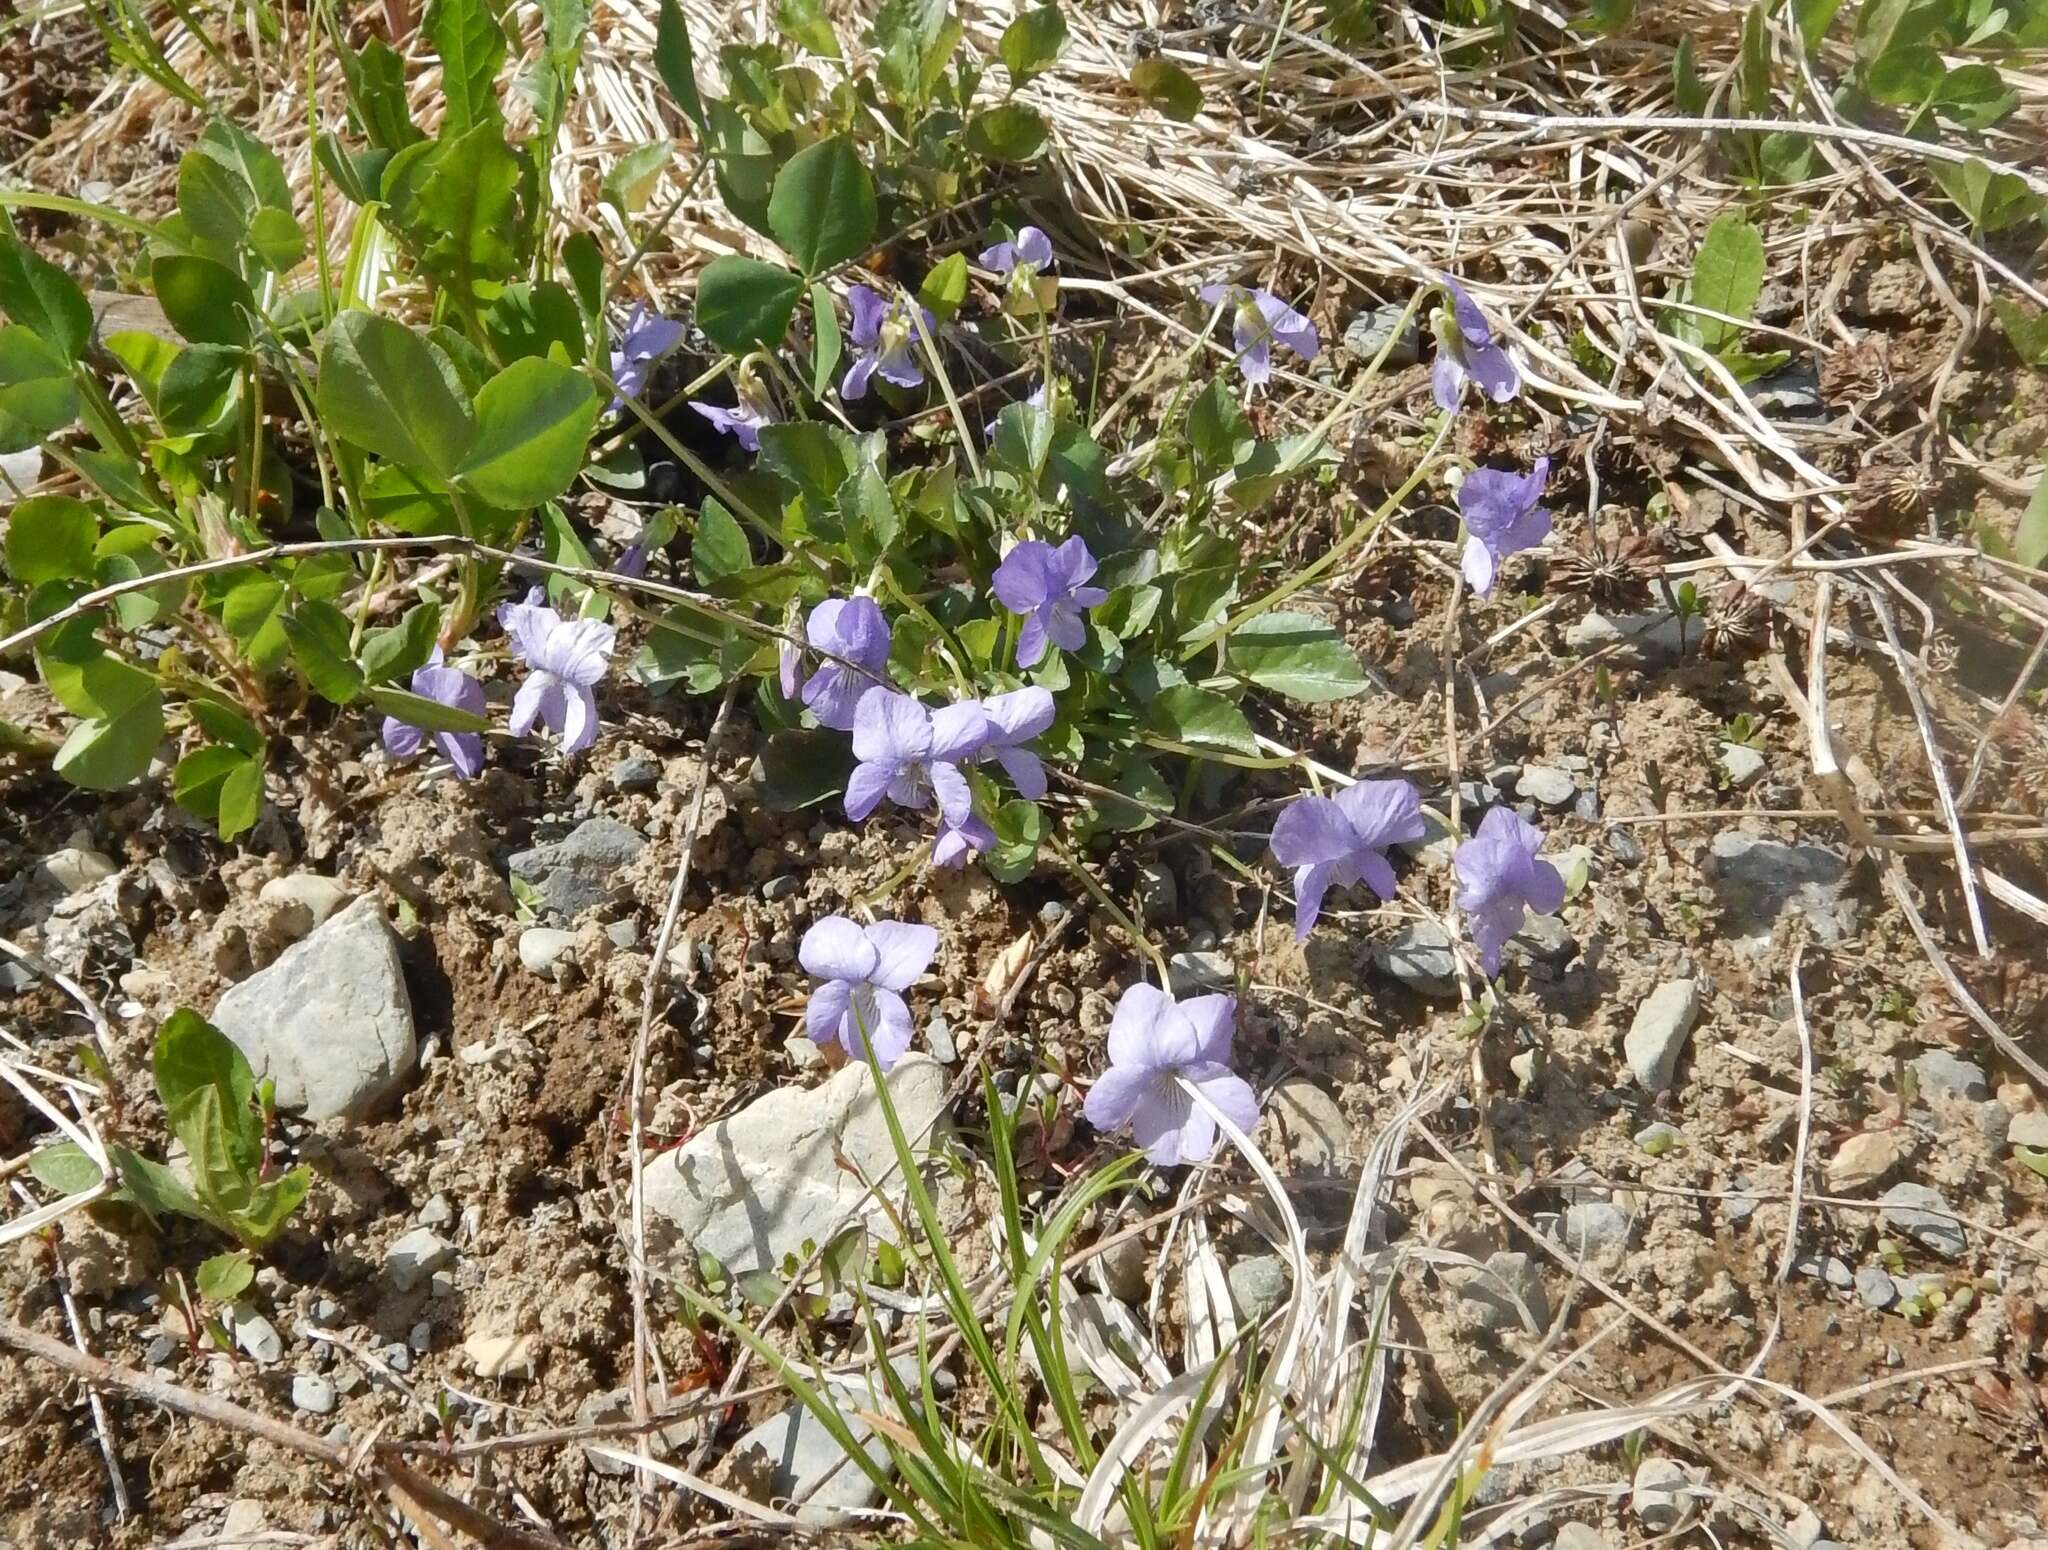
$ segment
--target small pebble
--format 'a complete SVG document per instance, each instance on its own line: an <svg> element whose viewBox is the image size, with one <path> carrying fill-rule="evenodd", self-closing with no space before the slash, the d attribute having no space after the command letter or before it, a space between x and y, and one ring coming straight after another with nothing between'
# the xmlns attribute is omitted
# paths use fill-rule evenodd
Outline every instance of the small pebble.
<svg viewBox="0 0 2048 1550"><path fill-rule="evenodd" d="M1626 865L1638 865L1646 856L1641 845L1629 831L1619 828L1612 828L1607 831L1608 848L1617 860Z"/></svg>
<svg viewBox="0 0 2048 1550"><path fill-rule="evenodd" d="M1829 1285L1845 1291L1855 1285L1855 1273L1847 1263L1837 1256L1808 1254L1794 1258L1791 1269L1800 1274L1823 1280Z"/></svg>
<svg viewBox="0 0 2048 1550"><path fill-rule="evenodd" d="M1543 765L1527 765L1520 771L1515 788L1518 795L1548 807L1561 808L1571 804L1577 795L1577 783L1569 773L1556 767Z"/></svg>
<svg viewBox="0 0 2048 1550"><path fill-rule="evenodd" d="M622 793L654 789L662 776L662 767L658 762L645 756L627 756L614 765L610 775L610 782L614 790Z"/></svg>
<svg viewBox="0 0 2048 1550"><path fill-rule="evenodd" d="M383 1347L379 1354L382 1361L395 1371L402 1373L410 1371L413 1360L413 1350L403 1342L393 1342Z"/></svg>
<svg viewBox="0 0 2048 1550"><path fill-rule="evenodd" d="M1040 907L1039 915L1040 921L1048 925L1057 924L1066 917L1069 907L1064 901L1052 900Z"/></svg>
<svg viewBox="0 0 2048 1550"><path fill-rule="evenodd" d="M146 1366L153 1368L167 1366L176 1349L176 1342L168 1335L160 1333L151 1339L145 1349L144 1360Z"/></svg>
<svg viewBox="0 0 2048 1550"><path fill-rule="evenodd" d="M454 1258L455 1247L426 1226L401 1236L385 1253L386 1272L400 1293L411 1292Z"/></svg>
<svg viewBox="0 0 2048 1550"><path fill-rule="evenodd" d="M419 1211L417 1219L422 1226L433 1228L444 1227L454 1220L455 1214L453 1205L446 1193L436 1193Z"/></svg>
<svg viewBox="0 0 2048 1550"><path fill-rule="evenodd" d="M802 885L801 879L794 874L784 874L770 879L761 885L760 892L763 899L772 902L793 896L799 891Z"/></svg>
<svg viewBox="0 0 2048 1550"><path fill-rule="evenodd" d="M1659 1157L1679 1146L1682 1140L1681 1133L1673 1126L1664 1122L1655 1122L1635 1134L1634 1143L1651 1157Z"/></svg>
<svg viewBox="0 0 2048 1550"><path fill-rule="evenodd" d="M536 925L522 931L518 940L518 953L522 967L537 975L551 975L564 959L572 956L577 934L567 930Z"/></svg>
<svg viewBox="0 0 2048 1550"><path fill-rule="evenodd" d="M639 946L641 939L641 930L638 920L624 919L605 926L605 935L612 945L622 951L629 951Z"/></svg>
<svg viewBox="0 0 2048 1550"><path fill-rule="evenodd" d="M297 1408L315 1414L329 1414L337 1407L338 1399L334 1384L326 1378L309 1374L299 1374L294 1377L291 1390L293 1404Z"/></svg>
<svg viewBox="0 0 2048 1550"><path fill-rule="evenodd" d="M407 1342L413 1352L424 1355L431 1347L433 1338L432 1326L429 1321L423 1320L416 1323L410 1330Z"/></svg>
<svg viewBox="0 0 2048 1550"><path fill-rule="evenodd" d="M952 1065L959 1060L958 1050L947 1020L943 1015L935 1014L927 1020L925 1032L926 1045L933 1057L943 1064Z"/></svg>
<svg viewBox="0 0 2048 1550"><path fill-rule="evenodd" d="M1911 1062L1923 1095L1932 1098L1983 1102L1991 1096L1990 1087L1983 1069L1975 1063L1961 1059L1944 1050L1929 1050Z"/></svg>
<svg viewBox="0 0 2048 1550"><path fill-rule="evenodd" d="M1878 1311L1883 1311L1895 1305L1899 1299L1894 1279L1890 1273L1881 1266L1867 1265L1856 1271L1855 1290L1860 1300L1867 1306Z"/></svg>
<svg viewBox="0 0 2048 1550"><path fill-rule="evenodd" d="M2048 1111L2030 1110L2012 1115L2004 1139L2012 1146L2048 1151Z"/></svg>

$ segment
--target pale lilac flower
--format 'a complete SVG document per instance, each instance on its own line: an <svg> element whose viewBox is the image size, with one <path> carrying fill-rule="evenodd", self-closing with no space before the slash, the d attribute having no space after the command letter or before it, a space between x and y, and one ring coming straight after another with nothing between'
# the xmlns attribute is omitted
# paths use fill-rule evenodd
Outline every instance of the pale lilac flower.
<svg viewBox="0 0 2048 1550"><path fill-rule="evenodd" d="M1108 600L1107 590L1083 584L1095 573L1098 564L1078 534L1055 548L1039 539L1020 542L1009 551L993 575L993 592L1008 611L1024 616L1017 657L1019 666L1029 668L1043 659L1049 642L1067 651L1077 650L1088 640L1083 612Z"/></svg>
<svg viewBox="0 0 2048 1550"><path fill-rule="evenodd" d="M388 715L382 725L381 739L392 758L403 761L417 757L429 740L463 780L476 777L483 764L483 738L478 733L429 732ZM442 650L436 646L428 663L415 670L410 679L411 692L441 705L479 715L485 713L485 692L476 677L444 665Z"/></svg>
<svg viewBox="0 0 2048 1550"><path fill-rule="evenodd" d="M1557 911L1564 901L1564 881L1554 865L1536 858L1546 836L1504 805L1490 808L1475 835L1456 849L1455 865L1461 885L1456 898L1488 976L1499 972L1502 947L1524 924L1525 907L1546 915Z"/></svg>
<svg viewBox="0 0 2048 1550"><path fill-rule="evenodd" d="M612 346L610 374L618 392L610 407L614 412L621 408L625 399L638 399L644 390L654 365L681 342L685 328L681 322L648 312L644 302L636 304Z"/></svg>
<svg viewBox="0 0 2048 1550"><path fill-rule="evenodd" d="M1234 285L1213 284L1200 289L1199 298L1210 306L1228 300L1231 305L1238 363L1247 382L1253 386L1264 385L1271 377L1271 343L1276 340L1307 361L1315 360L1319 352L1319 334L1312 322L1269 291Z"/></svg>
<svg viewBox="0 0 2048 1550"><path fill-rule="evenodd" d="M979 254L979 262L982 267L1005 277L1013 276L1019 268L1025 269L1029 278L1052 266L1055 260L1054 250L1048 236L1036 226L1026 225L1018 230L1014 239L997 243Z"/></svg>
<svg viewBox="0 0 2048 1550"><path fill-rule="evenodd" d="M525 736L537 719L559 736L563 754L572 754L589 746L597 736L598 720L593 687L604 677L615 642L614 627L595 619L564 619L544 602L542 589L535 587L524 602L501 604L497 616L519 656L533 669L514 697L509 729L515 736Z"/></svg>
<svg viewBox="0 0 2048 1550"><path fill-rule="evenodd" d="M943 823L934 845L931 861L934 865L948 869L963 866L971 856L988 851L996 845L998 838L991 826L970 812L967 818L959 824Z"/></svg>
<svg viewBox="0 0 2048 1550"><path fill-rule="evenodd" d="M1501 563L1511 555L1541 543L1551 530L1551 514L1537 506L1547 480L1549 458L1541 457L1527 476L1480 467L1467 475L1459 488L1458 500L1467 535L1462 561L1463 574L1475 592L1484 595L1492 590Z"/></svg>
<svg viewBox="0 0 2048 1550"><path fill-rule="evenodd" d="M1274 855L1284 865L1294 868L1297 939L1306 939L1318 917L1325 892L1330 886L1352 886L1362 881L1384 901L1395 894L1395 877L1384 852L1389 845L1422 838L1426 833L1417 790L1407 781L1360 781L1331 798L1308 795L1296 799L1277 819L1270 839Z"/></svg>
<svg viewBox="0 0 2048 1550"><path fill-rule="evenodd" d="M1117 1005L1108 1038L1109 1067L1085 1096L1084 1112L1091 1124L1104 1133L1129 1129L1151 1163L1160 1166L1205 1162L1215 1150L1218 1128L1213 1117L1180 1084L1185 1078L1241 1130L1249 1134L1258 1122L1258 1102L1252 1087L1230 1070L1234 998L1212 993L1177 1003L1164 991L1140 982L1126 990Z"/></svg>
<svg viewBox="0 0 2048 1550"><path fill-rule="evenodd" d="M890 301L866 285L854 284L849 291L854 359L842 379L840 390L843 401L855 401L866 395L872 376L879 374L884 380L903 388L919 387L925 379L916 359L917 324L911 309L914 304L906 296ZM932 313L919 306L927 333L937 328Z"/></svg>
<svg viewBox="0 0 2048 1550"><path fill-rule="evenodd" d="M945 824L957 828L972 816L972 792L962 767L978 755L990 729L981 707L970 700L930 711L911 696L877 687L862 697L855 713L851 745L858 763L848 782L844 803L849 819L864 820L886 796L897 806L920 811L936 801Z"/></svg>
<svg viewBox="0 0 2048 1550"><path fill-rule="evenodd" d="M744 449L752 454L759 451L759 431L763 426L779 423L779 417L764 384L751 372L742 370L735 381L736 405L732 408L705 401L691 401L689 407L705 418L718 429L737 438Z"/></svg>
<svg viewBox="0 0 2048 1550"><path fill-rule="evenodd" d="M620 552L612 567L615 574L637 579L645 576L649 556L644 542L637 541Z"/></svg>
<svg viewBox="0 0 2048 1550"><path fill-rule="evenodd" d="M1021 797L1035 802L1044 796L1049 786L1040 757L1021 746L1046 731L1056 717L1052 693L1043 687L1033 686L992 696L978 702L990 728L979 757L995 761L1008 774Z"/></svg>
<svg viewBox="0 0 2048 1550"><path fill-rule="evenodd" d="M805 1012L808 1035L821 1046L837 1043L852 1060L865 1060L864 1036L882 1070L889 1070L909 1048L913 1033L912 1016L902 994L924 974L935 952L939 935L933 927L886 920L862 927L842 916L827 916L809 927L800 944L799 959L806 972L823 982L812 992Z"/></svg>
<svg viewBox="0 0 2048 1550"><path fill-rule="evenodd" d="M1434 399L1442 410L1456 411L1468 378L1477 384L1485 396L1498 404L1515 397L1521 385L1520 375L1506 348L1495 340L1491 322L1459 283L1447 275L1442 280L1452 303L1449 310L1438 308L1433 326L1439 347L1432 373Z"/></svg>
<svg viewBox="0 0 2048 1550"><path fill-rule="evenodd" d="M828 599L813 608L805 628L810 646L856 665L850 667L839 661L825 661L803 686L800 695L821 726L841 731L853 730L857 705L863 695L880 684L891 650L891 628L873 598L858 596L848 599ZM795 697L793 653L786 645L779 668L787 697Z"/></svg>

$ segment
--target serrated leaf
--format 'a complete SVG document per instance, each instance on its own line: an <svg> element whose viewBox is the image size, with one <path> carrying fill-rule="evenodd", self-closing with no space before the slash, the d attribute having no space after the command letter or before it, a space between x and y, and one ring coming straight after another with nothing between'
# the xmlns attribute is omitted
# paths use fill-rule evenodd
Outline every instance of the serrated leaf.
<svg viewBox="0 0 2048 1550"><path fill-rule="evenodd" d="M767 212L771 233L808 276L816 276L859 255L873 237L878 217L873 182L850 138L836 135L796 153L776 176Z"/></svg>
<svg viewBox="0 0 2048 1550"><path fill-rule="evenodd" d="M712 261L698 278L697 321L707 336L727 352L741 354L757 348L772 349L781 345L803 287L801 279L783 267L729 254Z"/></svg>
<svg viewBox="0 0 2048 1550"><path fill-rule="evenodd" d="M1226 651L1226 666L1256 685L1302 703L1317 704L1343 699L1363 692L1370 684L1355 653L1329 625L1307 614L1269 611L1246 622L1231 633Z"/></svg>
<svg viewBox="0 0 2048 1550"><path fill-rule="evenodd" d="M499 113L493 84L506 55L505 31L486 0L431 0L421 27L439 55L443 68L442 93L447 106L441 135L445 138L461 135Z"/></svg>

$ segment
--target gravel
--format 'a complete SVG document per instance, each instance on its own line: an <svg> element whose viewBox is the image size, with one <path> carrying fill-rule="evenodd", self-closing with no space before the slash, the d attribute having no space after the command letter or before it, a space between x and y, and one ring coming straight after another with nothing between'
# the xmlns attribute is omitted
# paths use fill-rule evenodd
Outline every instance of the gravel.
<svg viewBox="0 0 2048 1550"><path fill-rule="evenodd" d="M609 904L625 893L619 875L639 854L647 842L639 832L609 817L594 817L577 826L565 839L514 854L508 863L511 877L531 887L545 913L554 920L572 922L585 911Z"/></svg>
<svg viewBox="0 0 2048 1550"><path fill-rule="evenodd" d="M1727 831L1715 836L1706 865L1726 927L1741 937L1771 937L1778 929L1780 920L1788 911L1804 917L1818 943L1834 946L1854 934L1859 911L1856 901L1848 895L1848 863L1840 852L1814 844L1784 844L1739 831Z"/></svg>
<svg viewBox="0 0 2048 1550"><path fill-rule="evenodd" d="M386 1272L399 1293L409 1293L431 1278L433 1273L452 1262L456 1253L455 1247L429 1227L420 1227L399 1238L385 1253Z"/></svg>
<svg viewBox="0 0 2048 1550"><path fill-rule="evenodd" d="M1949 1259L1959 1258L1968 1246L1964 1230L1941 1193L1927 1186L1907 1182L1894 1185L1881 1196L1884 1220L1928 1251Z"/></svg>
<svg viewBox="0 0 2048 1550"><path fill-rule="evenodd" d="M1374 945L1373 958L1381 972L1420 995L1440 999L1457 998L1456 962L1448 933L1434 921L1420 921L1404 924L1388 941Z"/></svg>
<svg viewBox="0 0 2048 1550"><path fill-rule="evenodd" d="M1241 1320L1248 1323L1260 1322L1280 1304L1288 1293L1289 1275L1281 1260L1276 1255L1259 1255L1240 1259L1228 1269L1227 1279L1233 1304Z"/></svg>
<svg viewBox="0 0 2048 1550"><path fill-rule="evenodd" d="M338 1398L334 1384L326 1378L311 1374L299 1374L294 1376L291 1387L292 1402L296 1409L320 1415L330 1414L337 1408Z"/></svg>
<svg viewBox="0 0 2048 1550"><path fill-rule="evenodd" d="M1627 1062L1637 1083L1650 1092L1661 1092L1672 1088L1680 1058L1700 1012L1701 996L1697 980L1672 980L1659 985L1639 1008L1623 1043Z"/></svg>
<svg viewBox="0 0 2048 1550"><path fill-rule="evenodd" d="M1514 787L1518 795L1551 808L1563 808L1571 805L1577 796L1578 786L1572 775L1563 769L1544 765L1530 765L1522 767Z"/></svg>

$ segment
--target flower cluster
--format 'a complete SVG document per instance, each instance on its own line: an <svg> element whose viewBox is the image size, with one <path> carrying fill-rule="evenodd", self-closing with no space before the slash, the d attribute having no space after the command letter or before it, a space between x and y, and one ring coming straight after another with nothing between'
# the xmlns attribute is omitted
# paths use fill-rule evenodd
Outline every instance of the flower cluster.
<svg viewBox="0 0 2048 1550"><path fill-rule="evenodd" d="M615 643L614 627L594 619L565 619L545 603L543 590L534 587L524 601L501 604L497 616L515 652L531 671L514 696L509 728L514 736L525 736L538 721L558 737L564 754L579 752L594 741L599 725L593 687L604 678ZM382 743L395 760L416 758L430 742L463 779L474 778L483 767L483 737L475 732L430 731L389 715L382 725ZM416 670L410 679L411 692L439 705L473 715L484 713L484 690L476 677L446 665L437 647L429 663Z"/></svg>
<svg viewBox="0 0 2048 1550"><path fill-rule="evenodd" d="M1474 592L1484 596L1493 589L1502 563L1511 555L1537 546L1550 534L1550 515L1536 506L1548 477L1549 459L1544 456L1527 476L1486 468L1471 470L1458 489L1458 501L1466 532L1461 571ZM1520 370L1478 304L1457 281L1445 275L1442 281L1448 305L1439 307L1433 324L1438 346L1433 372L1433 396L1447 414L1459 410L1468 381L1495 404L1515 398L1523 385Z"/></svg>

